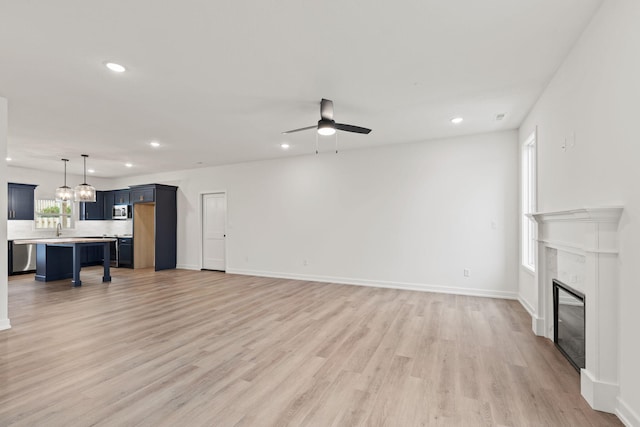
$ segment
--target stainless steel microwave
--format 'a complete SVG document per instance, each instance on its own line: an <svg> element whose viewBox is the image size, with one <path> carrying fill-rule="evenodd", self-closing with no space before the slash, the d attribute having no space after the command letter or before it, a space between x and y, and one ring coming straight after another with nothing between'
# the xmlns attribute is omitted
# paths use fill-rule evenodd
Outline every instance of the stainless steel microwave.
<svg viewBox="0 0 640 427"><path fill-rule="evenodd" d="M130 218L130 210L128 205L115 205L113 206L112 215L112 219L117 220Z"/></svg>

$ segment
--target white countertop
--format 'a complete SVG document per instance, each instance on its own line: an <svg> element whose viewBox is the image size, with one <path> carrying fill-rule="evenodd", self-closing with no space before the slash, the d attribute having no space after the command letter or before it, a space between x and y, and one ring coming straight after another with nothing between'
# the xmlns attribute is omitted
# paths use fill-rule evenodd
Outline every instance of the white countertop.
<svg viewBox="0 0 640 427"><path fill-rule="evenodd" d="M14 240L14 244L55 244L78 243L95 243L110 242L115 241L118 239L109 237L99 238L75 237L69 237L65 238L46 238L26 239Z"/></svg>

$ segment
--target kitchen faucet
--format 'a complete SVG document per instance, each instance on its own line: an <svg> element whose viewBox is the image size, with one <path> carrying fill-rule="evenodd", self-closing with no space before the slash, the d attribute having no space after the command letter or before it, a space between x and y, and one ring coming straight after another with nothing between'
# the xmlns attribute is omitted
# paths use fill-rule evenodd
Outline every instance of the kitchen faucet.
<svg viewBox="0 0 640 427"><path fill-rule="evenodd" d="M56 226L56 236L58 237L62 235L62 223L60 222L58 222Z"/></svg>

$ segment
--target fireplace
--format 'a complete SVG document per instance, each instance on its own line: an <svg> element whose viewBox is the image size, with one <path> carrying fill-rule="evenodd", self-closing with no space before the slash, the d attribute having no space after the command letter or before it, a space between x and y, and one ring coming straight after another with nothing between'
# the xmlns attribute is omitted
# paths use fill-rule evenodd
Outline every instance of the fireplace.
<svg viewBox="0 0 640 427"><path fill-rule="evenodd" d="M557 279L553 279L552 283L553 289L554 321L554 343L559 350L568 360L578 372L585 367L585 299L584 294L570 287Z"/></svg>
<svg viewBox="0 0 640 427"><path fill-rule="evenodd" d="M619 338L618 232L622 207L594 207L552 212L542 212L529 215L537 222L537 243L534 296L530 297L533 330L538 335L554 340L557 332L560 347L572 357L580 372L581 394L594 409L614 413L618 407L619 385L618 367L619 359ZM558 290L557 300L559 312L558 323L555 323L554 303L555 290L552 284L554 279L560 283L570 285ZM570 318L568 312L581 305L583 317ZM566 326L584 324L582 340L579 332L568 330ZM578 353L584 342L584 361ZM574 295L583 296L584 300L575 299ZM567 292L567 287L575 293Z"/></svg>

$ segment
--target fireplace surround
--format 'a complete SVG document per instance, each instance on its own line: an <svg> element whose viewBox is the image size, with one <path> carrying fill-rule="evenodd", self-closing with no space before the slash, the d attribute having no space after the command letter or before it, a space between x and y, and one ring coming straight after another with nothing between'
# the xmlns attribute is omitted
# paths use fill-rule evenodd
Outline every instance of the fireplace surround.
<svg viewBox="0 0 640 427"><path fill-rule="evenodd" d="M533 303L532 328L536 334L553 340L554 334L553 299L553 279L564 281L585 296L585 367L580 370L581 394L594 409L609 412L615 412L619 390L618 365L618 314L619 310L618 271L618 225L622 211L622 207L597 207L551 212L542 212L529 215L537 222L537 244L535 282L536 299Z"/></svg>

